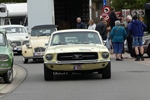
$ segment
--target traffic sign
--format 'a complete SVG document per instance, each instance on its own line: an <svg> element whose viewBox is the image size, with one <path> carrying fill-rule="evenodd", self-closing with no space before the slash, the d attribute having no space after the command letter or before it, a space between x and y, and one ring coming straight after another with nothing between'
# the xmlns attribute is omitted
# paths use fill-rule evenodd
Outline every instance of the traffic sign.
<svg viewBox="0 0 150 100"><path fill-rule="evenodd" d="M102 12L108 14L110 13L110 7L109 6L105 6L104 8L103 6Z"/></svg>

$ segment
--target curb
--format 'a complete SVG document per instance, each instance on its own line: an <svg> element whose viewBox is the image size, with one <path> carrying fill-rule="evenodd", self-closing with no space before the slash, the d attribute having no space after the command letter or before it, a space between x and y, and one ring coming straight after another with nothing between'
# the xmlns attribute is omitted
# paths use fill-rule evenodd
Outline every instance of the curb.
<svg viewBox="0 0 150 100"><path fill-rule="evenodd" d="M27 75L27 71L23 68L17 65L15 65L13 66L14 70L13 68L14 71L13 76L14 77L12 83L10 84L0 84L0 98L4 96L6 94L11 92L19 86L25 79Z"/></svg>

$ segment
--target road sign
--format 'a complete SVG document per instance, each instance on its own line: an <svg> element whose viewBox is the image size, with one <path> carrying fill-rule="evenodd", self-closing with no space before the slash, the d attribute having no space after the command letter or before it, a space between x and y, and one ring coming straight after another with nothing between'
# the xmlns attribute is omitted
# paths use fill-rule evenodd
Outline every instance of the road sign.
<svg viewBox="0 0 150 100"><path fill-rule="evenodd" d="M102 18L104 18L105 20L109 20L109 15L105 13L103 13L101 14Z"/></svg>
<svg viewBox="0 0 150 100"><path fill-rule="evenodd" d="M103 0L103 5L105 8L106 4L106 0Z"/></svg>
<svg viewBox="0 0 150 100"><path fill-rule="evenodd" d="M108 14L110 13L110 7L109 6L105 6L104 8L103 6L102 12Z"/></svg>

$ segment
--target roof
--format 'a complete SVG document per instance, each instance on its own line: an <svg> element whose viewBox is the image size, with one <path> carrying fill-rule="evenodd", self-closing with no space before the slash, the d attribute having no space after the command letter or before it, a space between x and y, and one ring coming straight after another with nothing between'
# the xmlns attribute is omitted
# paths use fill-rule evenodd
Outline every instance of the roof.
<svg viewBox="0 0 150 100"><path fill-rule="evenodd" d="M11 27L25 27L22 25L4 25L0 26L0 28Z"/></svg>
<svg viewBox="0 0 150 100"><path fill-rule="evenodd" d="M149 3L145 3L145 7L144 5L145 9L150 9L150 1Z"/></svg>
<svg viewBox="0 0 150 100"><path fill-rule="evenodd" d="M61 30L53 32L54 34L57 33L72 32L95 32L99 34L96 30L83 29L64 29L66 30Z"/></svg>
<svg viewBox="0 0 150 100"><path fill-rule="evenodd" d="M32 27L32 29L36 29L47 28L57 28L59 26L57 25L39 25Z"/></svg>

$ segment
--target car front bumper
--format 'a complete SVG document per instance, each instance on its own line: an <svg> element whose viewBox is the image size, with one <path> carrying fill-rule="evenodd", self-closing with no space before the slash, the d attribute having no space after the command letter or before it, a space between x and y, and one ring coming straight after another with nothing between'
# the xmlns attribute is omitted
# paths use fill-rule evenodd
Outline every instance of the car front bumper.
<svg viewBox="0 0 150 100"><path fill-rule="evenodd" d="M26 59L43 59L43 55L39 56L36 56L24 57Z"/></svg>
<svg viewBox="0 0 150 100"><path fill-rule="evenodd" d="M80 61L76 60L78 61L64 61L50 62L44 62L45 65L50 69L54 71L75 71L79 70L81 71L92 70L105 68L110 61L111 60L84 60Z"/></svg>

